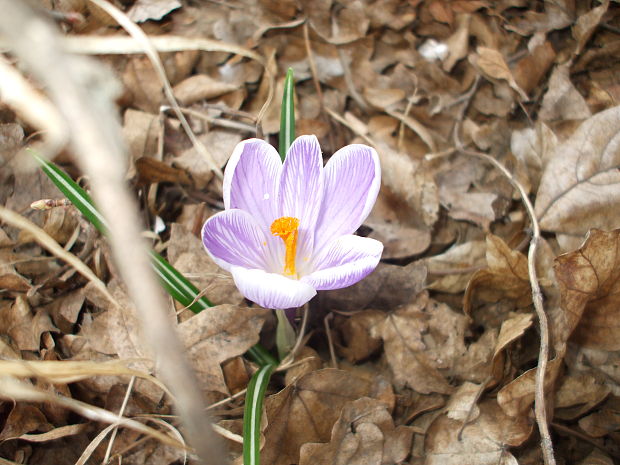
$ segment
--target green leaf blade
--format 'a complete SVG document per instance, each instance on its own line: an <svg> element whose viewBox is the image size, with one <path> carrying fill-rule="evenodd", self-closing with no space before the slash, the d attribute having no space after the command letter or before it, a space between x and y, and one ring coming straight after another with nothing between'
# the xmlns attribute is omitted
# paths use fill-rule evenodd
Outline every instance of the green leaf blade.
<svg viewBox="0 0 620 465"><path fill-rule="evenodd" d="M295 120L294 97L294 78L292 68L289 68L285 77L281 111L279 141L279 154L283 162L289 149L289 148L295 138Z"/></svg>

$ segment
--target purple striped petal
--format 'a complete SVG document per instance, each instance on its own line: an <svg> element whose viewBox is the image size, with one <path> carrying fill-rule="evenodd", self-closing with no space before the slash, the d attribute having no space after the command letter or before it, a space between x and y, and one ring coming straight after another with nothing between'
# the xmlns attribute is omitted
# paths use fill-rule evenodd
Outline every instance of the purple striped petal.
<svg viewBox="0 0 620 465"><path fill-rule="evenodd" d="M235 283L240 292L248 299L266 308L277 309L285 309L298 307L308 302L316 293L315 289L308 284L301 281L290 279L278 274L268 273L260 269L249 269L235 266L230 269Z"/></svg>
<svg viewBox="0 0 620 465"><path fill-rule="evenodd" d="M306 260L311 256L315 227L319 213L323 195L323 165L320 147L316 136L300 136L291 144L283 165L279 188L280 216L288 216L300 219L297 254L298 260Z"/></svg>
<svg viewBox="0 0 620 465"><path fill-rule="evenodd" d="M220 212L207 219L202 230L202 241L207 251L217 265L229 271L234 266L267 269L271 264L268 259L267 238L255 219L248 213L242 210L232 209Z"/></svg>
<svg viewBox="0 0 620 465"><path fill-rule="evenodd" d="M375 202L380 188L381 176L380 164L377 152L371 147L360 144L353 144L342 148L333 155L326 165L324 170L325 186L323 202L315 234L315 246L318 251L327 244L340 236L354 233L367 217Z"/></svg>
<svg viewBox="0 0 620 465"><path fill-rule="evenodd" d="M316 258L313 264L315 271L300 280L319 290L325 290L338 289L352 285L364 278L375 269L380 259L384 244L376 240L352 235L342 236L330 243L320 256Z"/></svg>
<svg viewBox="0 0 620 465"><path fill-rule="evenodd" d="M278 152L269 144L259 139L250 139L238 143L230 158L226 167L223 183L223 196L225 209L241 209L252 214L256 219L267 235L271 224L277 217L277 201L276 196L277 192L278 178L282 165Z"/></svg>

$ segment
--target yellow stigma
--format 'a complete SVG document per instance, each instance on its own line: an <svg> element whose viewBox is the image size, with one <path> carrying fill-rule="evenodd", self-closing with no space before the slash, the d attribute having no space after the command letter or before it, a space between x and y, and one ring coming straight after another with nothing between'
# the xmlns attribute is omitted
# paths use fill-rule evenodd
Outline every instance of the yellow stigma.
<svg viewBox="0 0 620 465"><path fill-rule="evenodd" d="M284 274L288 276L296 276L296 271L295 264L297 240L298 235L299 219L292 217L282 217L275 220L271 225L271 233L275 236L281 237L285 245L285 261Z"/></svg>

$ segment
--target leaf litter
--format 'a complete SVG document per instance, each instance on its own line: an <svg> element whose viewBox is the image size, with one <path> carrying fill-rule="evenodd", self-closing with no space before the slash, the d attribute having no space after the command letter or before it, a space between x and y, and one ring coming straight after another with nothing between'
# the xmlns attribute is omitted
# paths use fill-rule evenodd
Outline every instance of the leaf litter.
<svg viewBox="0 0 620 465"><path fill-rule="evenodd" d="M120 35L116 21L89 0L33 1L53 21L78 53L98 54L123 86L117 104L128 156L126 176L143 208L140 222L155 246L217 305L197 315L170 302L168 317L171 331L177 332L220 427L239 435L244 389L256 366L242 356L257 341L272 349L275 341L274 319L267 310L247 306L230 277L204 254L198 235L204 220L223 208L220 175L236 142L257 134L276 144L279 125L279 94L287 67L295 69L297 133L318 135L326 159L343 145L358 142L373 145L382 157L383 184L376 208L358 233L385 243L384 262L365 280L347 289L323 292L310 303L309 335L288 372L274 377L266 394L262 455L265 464L552 464L541 443L534 410L541 335L549 330L548 361L543 384L554 455L558 463L620 463L620 357L617 291L619 274L618 115L617 54L620 11L617 2L428 0L207 2L184 0L128 0L116 3L161 48L162 67L195 139L188 140L178 113L168 110L167 92L149 58L114 40ZM60 197L23 149L41 141L39 131L11 100L0 100L0 197L3 205L41 228L42 233L28 232L3 218L0 230L0 325L4 380L0 457L14 463L95 463L111 457L124 463L173 464L184 458L183 433L174 414L174 400L167 394L107 244L71 205L39 211L28 208L35 201ZM92 270L88 279L40 244L43 233ZM527 250L534 226L514 182L530 197L542 235L533 264ZM532 292L532 268L537 276L550 326L541 329ZM128 418L110 442L103 408ZM87 188L69 149L55 159ZM241 464L239 446L229 440L229 460ZM75 363L55 377L51 363ZM496 166L470 153L477 150L487 153Z"/></svg>

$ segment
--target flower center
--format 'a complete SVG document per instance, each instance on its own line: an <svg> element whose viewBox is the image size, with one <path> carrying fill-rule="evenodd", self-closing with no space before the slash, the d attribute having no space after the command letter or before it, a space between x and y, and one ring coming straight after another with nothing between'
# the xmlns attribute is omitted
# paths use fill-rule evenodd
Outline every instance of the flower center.
<svg viewBox="0 0 620 465"><path fill-rule="evenodd" d="M272 223L270 228L271 232L274 236L279 236L284 241L285 247L285 259L284 274L288 276L296 276L296 271L295 264L297 240L298 235L299 219L292 217L282 217L277 219Z"/></svg>

